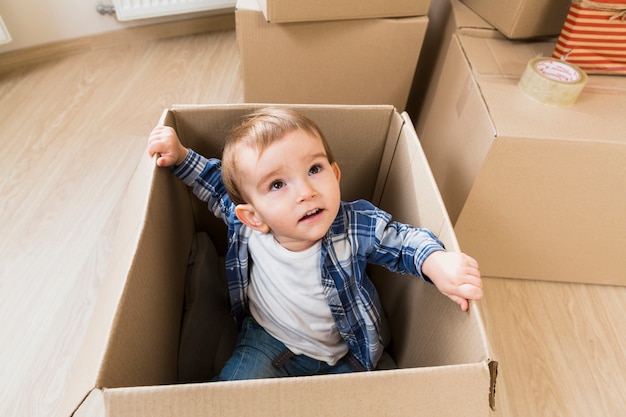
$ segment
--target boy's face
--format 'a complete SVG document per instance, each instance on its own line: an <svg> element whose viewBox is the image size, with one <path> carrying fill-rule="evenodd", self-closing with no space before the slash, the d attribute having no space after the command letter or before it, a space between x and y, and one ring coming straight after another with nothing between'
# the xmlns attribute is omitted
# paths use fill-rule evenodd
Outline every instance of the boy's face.
<svg viewBox="0 0 626 417"><path fill-rule="evenodd" d="M243 223L257 230L271 232L276 240L288 250L299 251L309 248L325 235L337 215L340 202L340 190L339 186L340 170L336 163L330 164L321 139L303 131L297 130L289 133L266 149L261 155L254 149L244 146L238 149L238 166L242 172L243 183L241 188L248 202L237 206L237 215Z"/></svg>

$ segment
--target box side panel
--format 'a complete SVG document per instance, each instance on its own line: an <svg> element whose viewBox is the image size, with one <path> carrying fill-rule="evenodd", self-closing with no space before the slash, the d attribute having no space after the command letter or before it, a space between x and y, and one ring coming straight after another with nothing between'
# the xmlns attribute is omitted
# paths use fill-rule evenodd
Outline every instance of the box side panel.
<svg viewBox="0 0 626 417"><path fill-rule="evenodd" d="M343 20L388 17L420 16L428 13L431 0L388 0L384 2L371 1L365 2L356 0L348 1L320 0L316 1L298 0L294 1L284 0L263 0L261 4L264 10L264 14L268 21L275 23L333 20Z"/></svg>
<svg viewBox="0 0 626 417"><path fill-rule="evenodd" d="M626 147L618 144L568 142L558 140L519 138L498 138L495 143L478 177L456 226L456 232L463 248L480 260L482 273L487 276L626 285L626 216Z"/></svg>
<svg viewBox="0 0 626 417"><path fill-rule="evenodd" d="M455 223L496 134L495 130L479 89L473 77L472 70L462 50L457 36L452 36L439 81L432 94L432 102L423 110L418 127L419 137L453 225Z"/></svg>
<svg viewBox="0 0 626 417"><path fill-rule="evenodd" d="M376 183L370 200L374 205L379 206L387 179L389 175L390 168L404 124L404 120L402 116L394 110L390 115L389 126L386 135L385 145L382 152L381 162L379 166Z"/></svg>
<svg viewBox="0 0 626 417"><path fill-rule="evenodd" d="M402 171L407 168L402 164L409 160L403 154L397 154L392 165L390 172L390 187L395 181L401 184L404 177L412 179L412 186L406 188L413 191L400 193L401 197L393 198L393 194L387 194L387 202L392 205L397 204L399 211L408 215L419 216L419 226L428 228L436 234L448 250L458 251L459 247L449 216L427 159L410 118L405 112L403 115L404 123L400 139L401 146L406 146L406 155L410 157L410 166L407 172ZM406 198L411 192L415 192L414 199ZM398 173L399 177L394 177L392 173Z"/></svg>
<svg viewBox="0 0 626 417"><path fill-rule="evenodd" d="M240 53L245 102L344 104L391 104L401 111L405 108L413 77L428 23L427 16L396 19L369 19L342 21L329 21L293 24L272 24L265 21L261 12L240 9L236 11L238 44Z"/></svg>
<svg viewBox="0 0 626 417"><path fill-rule="evenodd" d="M146 156L140 160L128 186L123 202L124 207L116 232L109 264L101 287L95 308L80 349L75 360L68 383L65 389L59 415L69 415L96 385L102 368L107 366L105 357L117 322L116 312L125 291L127 277L130 273L135 259L134 255L139 243L144 225L154 170L154 161Z"/></svg>
<svg viewBox="0 0 626 417"><path fill-rule="evenodd" d="M142 417L151 417L164 415L216 417L239 417L243 415L252 415L256 417L299 417L336 415L385 416L395 417L423 415L436 415L440 417L456 417L460 415L474 417L489 415L488 395L489 373L486 363L415 370L383 371L335 376L323 376L191 385L110 390L106 392L108 415Z"/></svg>
<svg viewBox="0 0 626 417"><path fill-rule="evenodd" d="M154 169L148 204L142 209L144 215L143 226L124 285L124 291L120 299L98 382L98 387L112 387L142 385L176 382L178 346L183 305L184 286L187 262L193 234L195 228L189 205L189 195L186 187L166 169ZM127 207L125 211L135 210L135 207Z"/></svg>
<svg viewBox="0 0 626 417"><path fill-rule="evenodd" d="M379 291L391 327L393 354L401 367L434 366L453 363L463 363L486 360L491 356L479 311L471 309L469 313L462 313L458 306L439 293L434 286L414 277L393 274L382 268L373 268L371 275ZM408 118L396 150L381 202L381 207L394 215L395 220L430 229L440 237L449 250L458 250L458 245L448 217L424 155Z"/></svg>

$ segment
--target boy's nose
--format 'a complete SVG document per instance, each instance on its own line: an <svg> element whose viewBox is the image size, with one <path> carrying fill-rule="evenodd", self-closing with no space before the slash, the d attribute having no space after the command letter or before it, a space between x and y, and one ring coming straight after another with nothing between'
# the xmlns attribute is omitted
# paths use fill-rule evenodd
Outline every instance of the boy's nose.
<svg viewBox="0 0 626 417"><path fill-rule="evenodd" d="M316 195L316 191L312 184L311 185L309 181L305 180L300 184L299 191L299 200L302 201L309 199L315 196Z"/></svg>

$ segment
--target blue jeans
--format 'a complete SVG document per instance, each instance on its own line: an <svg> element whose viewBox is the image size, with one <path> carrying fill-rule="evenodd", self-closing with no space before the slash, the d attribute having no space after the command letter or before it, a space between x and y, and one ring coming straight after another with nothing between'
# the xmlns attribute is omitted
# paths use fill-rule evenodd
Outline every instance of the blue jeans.
<svg viewBox="0 0 626 417"><path fill-rule="evenodd" d="M305 355L295 355L281 342L265 331L252 317L248 317L243 322L233 354L214 381L225 381L282 377L293 376L303 376L346 373L365 370L350 352L332 367L323 361L316 360Z"/></svg>

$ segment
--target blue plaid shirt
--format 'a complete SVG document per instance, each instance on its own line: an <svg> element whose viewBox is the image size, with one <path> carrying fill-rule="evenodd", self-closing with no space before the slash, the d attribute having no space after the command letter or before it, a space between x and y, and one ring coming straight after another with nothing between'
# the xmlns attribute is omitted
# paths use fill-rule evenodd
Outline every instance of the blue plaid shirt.
<svg viewBox="0 0 626 417"><path fill-rule="evenodd" d="M368 263L384 266L394 272L412 274L428 280L421 272L423 262L433 251L444 250L443 245L430 231L393 221L390 215L364 200L349 203L341 202L337 217L322 240L321 255L321 280L327 301L339 331L352 353L367 370L374 369L384 350L381 332L381 321L382 308L376 288L365 272ZM228 227L228 248L226 256L226 270L232 313L239 325L248 313L247 289L250 263L248 251L248 238L253 231L238 220L235 214L235 208L226 191L221 174L221 161L217 159L208 159L190 150L186 160L174 169L174 174L192 188L196 196L208 204L210 210L218 217L223 219Z"/></svg>

